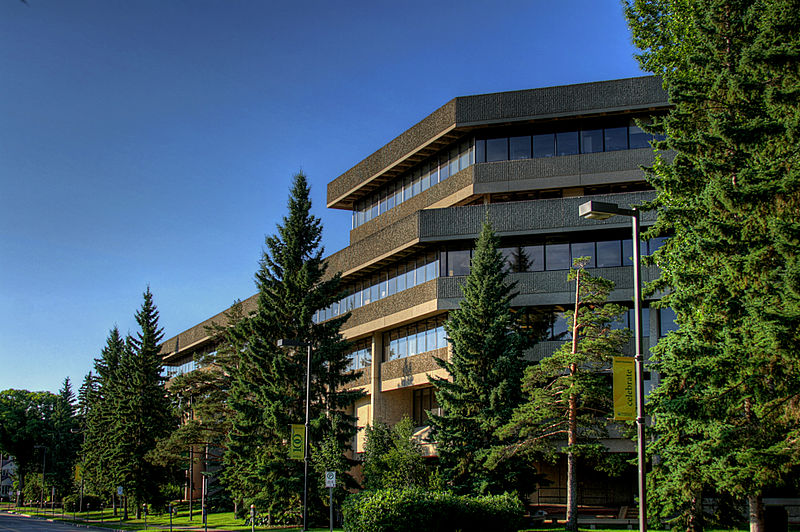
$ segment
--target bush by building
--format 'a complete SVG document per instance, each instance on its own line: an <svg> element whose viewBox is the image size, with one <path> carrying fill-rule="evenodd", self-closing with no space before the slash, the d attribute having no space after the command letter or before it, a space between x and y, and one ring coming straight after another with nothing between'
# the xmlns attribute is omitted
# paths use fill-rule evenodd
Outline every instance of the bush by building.
<svg viewBox="0 0 800 532"><path fill-rule="evenodd" d="M515 496L508 494L474 497L456 495L448 492L423 490L418 488L390 489L363 492L349 496L343 505L344 527L345 532L400 532L404 531L427 532L446 532L459 530L463 532L491 530L499 532L516 532L521 525L524 510L522 504Z"/></svg>

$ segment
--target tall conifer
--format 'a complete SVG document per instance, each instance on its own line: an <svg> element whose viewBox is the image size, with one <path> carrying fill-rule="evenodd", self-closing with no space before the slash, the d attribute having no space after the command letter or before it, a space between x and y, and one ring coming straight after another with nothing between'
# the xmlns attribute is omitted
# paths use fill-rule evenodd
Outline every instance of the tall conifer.
<svg viewBox="0 0 800 532"><path fill-rule="evenodd" d="M499 493L516 489L523 495L534 479L512 459L490 467L489 458L497 442L495 431L509 421L514 410L522 401L521 380L526 363L522 355L526 344L511 308L514 285L508 282L504 259L498 249L498 241L487 221L476 243L470 271L462 288L463 294L459 309L452 312L445 326L451 345L450 360L437 359L438 364L449 372L451 378L432 378L437 400L443 411L441 415L430 414L443 474L447 482L456 490L463 493Z"/></svg>
<svg viewBox="0 0 800 532"><path fill-rule="evenodd" d="M340 274L327 278L321 243L321 221L310 213L309 188L303 173L295 175L288 202L288 213L274 236L266 237L266 246L256 276L258 291L258 308L241 329L243 336L240 363L234 372L229 406L235 411L225 459L225 482L237 498L253 501L274 520L297 522L300 513L303 478L303 462L288 460L289 425L304 423L306 348L287 349L276 347L279 339L299 340L313 344L310 443L316 447L333 428L327 412L343 409L353 403L361 392L343 391L343 386L353 379L355 375L347 373L347 343L342 340L338 330L349 315L343 315L323 323L312 322L315 313L341 298ZM349 416L340 416L335 436L343 453L355 433L354 420ZM310 481L312 491L309 504L312 509L321 507L320 495Z"/></svg>
<svg viewBox="0 0 800 532"><path fill-rule="evenodd" d="M652 235L673 235L655 256L663 274L655 287L669 290L663 302L674 309L681 328L659 343L656 353L662 383L650 400L658 435L652 448L662 458L654 472L654 489L663 514L681 513L684 527L701 529L702 497L718 492L749 501L751 530L764 530L762 497L766 491L784 484L793 464L798 462L798 391L800 324L800 156L797 149L800 131L800 10L793 0L630 0L627 13L643 67L661 76L674 108L652 127L669 138L657 147L675 151L674 160L658 158L650 178L657 190L658 221Z"/></svg>

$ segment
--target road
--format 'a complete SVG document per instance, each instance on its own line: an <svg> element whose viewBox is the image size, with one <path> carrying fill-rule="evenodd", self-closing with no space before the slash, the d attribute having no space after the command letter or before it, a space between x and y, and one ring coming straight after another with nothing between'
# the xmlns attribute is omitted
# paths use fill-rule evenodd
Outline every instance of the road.
<svg viewBox="0 0 800 532"><path fill-rule="evenodd" d="M0 532L31 532L42 531L65 532L87 532L87 528L80 528L66 524L57 522L51 522L43 519L29 518L17 515L0 512Z"/></svg>

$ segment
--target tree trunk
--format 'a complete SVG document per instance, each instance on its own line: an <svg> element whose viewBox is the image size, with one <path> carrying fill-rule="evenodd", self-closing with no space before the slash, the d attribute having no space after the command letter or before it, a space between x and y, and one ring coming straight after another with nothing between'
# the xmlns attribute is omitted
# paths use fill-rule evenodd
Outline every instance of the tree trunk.
<svg viewBox="0 0 800 532"><path fill-rule="evenodd" d="M578 532L578 511L577 490L576 467L576 457L572 451L572 447L576 442L576 399L574 395L571 395L569 401L569 421L568 442L567 465L567 517L566 530L573 532Z"/></svg>
<svg viewBox="0 0 800 532"><path fill-rule="evenodd" d="M128 519L128 500L127 496L124 497L123 508L123 519L126 520Z"/></svg>
<svg viewBox="0 0 800 532"><path fill-rule="evenodd" d="M761 495L750 495L748 498L749 514L750 532L767 532L765 527L764 518L764 510L763 501Z"/></svg>
<svg viewBox="0 0 800 532"><path fill-rule="evenodd" d="M703 532L703 515L702 494L696 492L691 498L690 511L687 524L687 532Z"/></svg>

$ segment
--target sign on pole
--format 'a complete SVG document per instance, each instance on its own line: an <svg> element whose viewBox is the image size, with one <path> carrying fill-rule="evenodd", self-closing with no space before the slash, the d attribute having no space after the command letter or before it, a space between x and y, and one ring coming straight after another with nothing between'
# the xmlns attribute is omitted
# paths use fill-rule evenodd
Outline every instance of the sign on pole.
<svg viewBox="0 0 800 532"><path fill-rule="evenodd" d="M328 488L335 488L336 486L336 472L334 471L326 471L325 474L325 487Z"/></svg>
<svg viewBox="0 0 800 532"><path fill-rule="evenodd" d="M630 357L613 357L613 391L614 413L614 420L634 420L636 416L635 385L635 374L634 359Z"/></svg>
<svg viewBox="0 0 800 532"><path fill-rule="evenodd" d="M122 496L123 494L123 488L122 486L118 486L117 489L117 495Z"/></svg>
<svg viewBox="0 0 800 532"><path fill-rule="evenodd" d="M305 426L298 424L291 424L291 432L289 446L289 459L304 460L304 454Z"/></svg>

